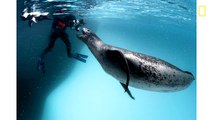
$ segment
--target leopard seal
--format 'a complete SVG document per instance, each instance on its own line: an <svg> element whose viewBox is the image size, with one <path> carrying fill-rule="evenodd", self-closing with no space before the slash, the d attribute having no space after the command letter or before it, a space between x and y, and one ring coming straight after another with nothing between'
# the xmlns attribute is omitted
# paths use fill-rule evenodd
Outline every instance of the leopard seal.
<svg viewBox="0 0 213 120"><path fill-rule="evenodd" d="M158 58L143 54L131 51L110 45L106 44L93 32L86 28L82 28L82 34L76 36L85 43L96 58L102 67L105 71L105 72L109 74L118 80L129 95L133 100L134 98L128 88L129 86L145 90L160 92L173 92L182 90L186 88L191 84L194 79L193 74L187 71L184 71L169 63L165 61Z"/></svg>

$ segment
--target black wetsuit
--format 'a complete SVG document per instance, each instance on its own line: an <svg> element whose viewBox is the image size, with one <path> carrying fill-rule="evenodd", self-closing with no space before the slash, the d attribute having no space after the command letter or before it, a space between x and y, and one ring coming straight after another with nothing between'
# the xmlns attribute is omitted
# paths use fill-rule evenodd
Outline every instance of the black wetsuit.
<svg viewBox="0 0 213 120"><path fill-rule="evenodd" d="M66 28L69 27L73 27L75 23L74 21L76 21L76 20L75 16L71 15L67 15L69 16L55 16L53 20L52 26L52 30L50 35L50 39L48 47L42 52L41 57L43 57L50 51L51 51L54 46L55 42L57 38L61 38L62 40L65 44L67 49L67 53L68 57L71 57L71 44L68 38L68 36L66 32ZM75 26L76 31L77 30L79 26Z"/></svg>

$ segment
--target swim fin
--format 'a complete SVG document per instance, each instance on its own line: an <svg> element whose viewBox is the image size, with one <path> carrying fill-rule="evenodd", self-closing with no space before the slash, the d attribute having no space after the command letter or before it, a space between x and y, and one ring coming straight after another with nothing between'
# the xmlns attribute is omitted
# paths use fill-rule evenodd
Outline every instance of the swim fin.
<svg viewBox="0 0 213 120"><path fill-rule="evenodd" d="M39 57L37 65L37 69L38 71L42 71L44 75L45 71L45 65L44 67L45 64L44 57Z"/></svg>
<svg viewBox="0 0 213 120"><path fill-rule="evenodd" d="M83 54L77 53L75 54L81 57L86 59L87 57L88 59L88 56Z"/></svg>
<svg viewBox="0 0 213 120"><path fill-rule="evenodd" d="M86 63L86 59L89 57L86 55L81 54L77 53L74 53L76 54L71 54L71 57L76 59L82 62Z"/></svg>

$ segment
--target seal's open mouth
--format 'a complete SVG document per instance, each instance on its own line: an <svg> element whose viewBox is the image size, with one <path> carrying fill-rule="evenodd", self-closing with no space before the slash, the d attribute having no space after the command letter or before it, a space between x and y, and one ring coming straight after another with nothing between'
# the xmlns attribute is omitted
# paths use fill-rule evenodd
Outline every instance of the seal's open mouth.
<svg viewBox="0 0 213 120"><path fill-rule="evenodd" d="M88 30L87 28L82 28L82 34L78 34L77 36L80 40L81 39L85 38Z"/></svg>
<svg viewBox="0 0 213 120"><path fill-rule="evenodd" d="M88 30L87 28L82 28L82 34L85 35Z"/></svg>
<svg viewBox="0 0 213 120"><path fill-rule="evenodd" d="M79 34L76 36L80 39L84 39L91 35L92 33L89 29L85 28L82 28L82 34L81 35Z"/></svg>

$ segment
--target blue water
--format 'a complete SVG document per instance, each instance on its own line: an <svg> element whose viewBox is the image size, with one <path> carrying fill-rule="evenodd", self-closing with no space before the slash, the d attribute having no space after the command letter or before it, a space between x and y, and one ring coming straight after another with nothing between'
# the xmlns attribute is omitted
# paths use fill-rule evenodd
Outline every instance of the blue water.
<svg viewBox="0 0 213 120"><path fill-rule="evenodd" d="M76 61L74 67L69 67L71 63L68 64L66 70L66 77L60 77L62 82L46 97L45 104L43 108L42 120L196 120L196 80L186 89L182 91L170 93L163 93L147 91L130 87L129 88L136 100L132 100L124 91L124 90L117 80L105 73L96 59L84 43L76 39L75 42L83 47L78 50L74 50L89 56L86 64ZM81 14L87 22L86 27L93 31L106 43L115 46L142 53L157 57L169 62L186 71L190 71L196 77L196 24L195 9L196 3L192 0L131 0L107 0L105 1L98 1L93 7L82 10ZM52 52L53 53L48 54L47 61L52 59L62 59L58 56L50 57L60 48L56 46ZM47 72L50 66L47 62ZM63 43L57 42L61 45L64 47ZM73 50L77 47L73 46ZM61 58L66 57L65 54ZM78 5L76 9L80 8ZM63 64L63 61L59 64Z"/></svg>

